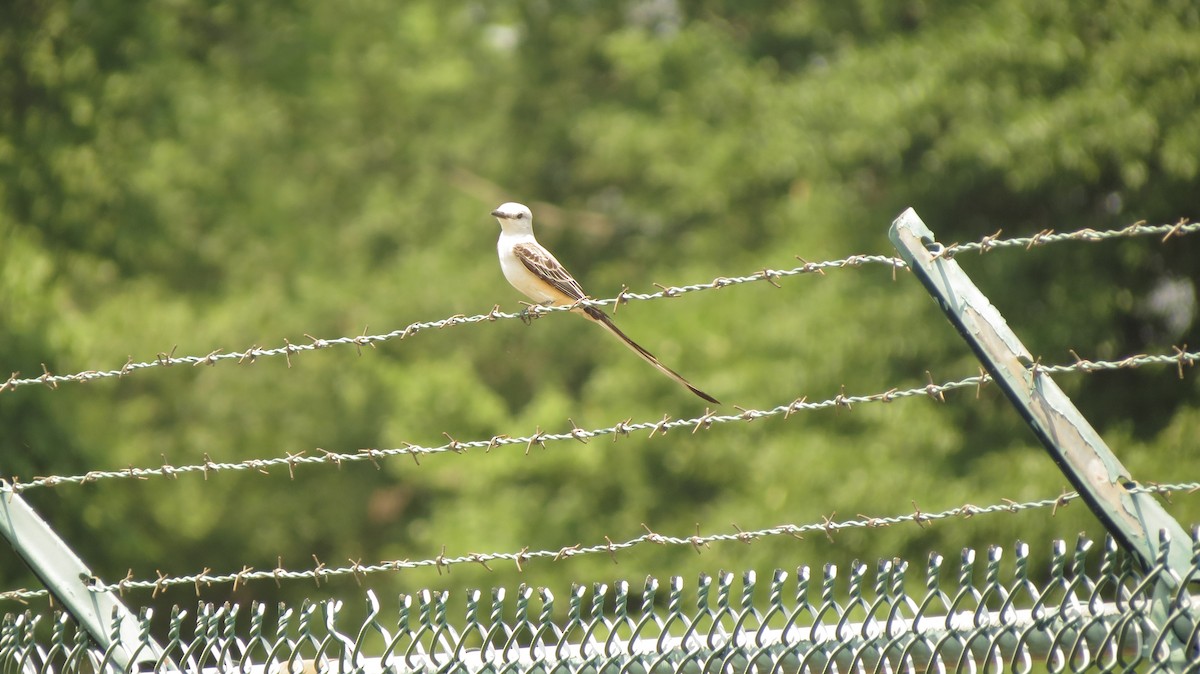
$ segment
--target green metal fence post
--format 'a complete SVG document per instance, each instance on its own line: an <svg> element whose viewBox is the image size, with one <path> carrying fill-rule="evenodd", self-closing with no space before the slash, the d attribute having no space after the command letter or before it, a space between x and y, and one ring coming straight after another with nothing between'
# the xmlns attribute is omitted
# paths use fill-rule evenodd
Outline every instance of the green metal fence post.
<svg viewBox="0 0 1200 674"><path fill-rule="evenodd" d="M146 671L152 668L164 652L154 640L142 635L136 617L111 592L94 589L98 581L85 564L39 515L4 481L0 481L0 535L4 536L51 592L106 653L111 653L110 661L125 671Z"/></svg>
<svg viewBox="0 0 1200 674"><path fill-rule="evenodd" d="M888 235L903 259L936 301L997 384L1014 405L1075 489L1112 535L1133 553L1147 571L1163 565L1156 614L1164 619L1170 612L1165 603L1191 564L1190 537L1151 494L1132 489L1138 485L1108 446L1048 374L1037 371L1036 362L999 313L937 240L911 207L895 220Z"/></svg>

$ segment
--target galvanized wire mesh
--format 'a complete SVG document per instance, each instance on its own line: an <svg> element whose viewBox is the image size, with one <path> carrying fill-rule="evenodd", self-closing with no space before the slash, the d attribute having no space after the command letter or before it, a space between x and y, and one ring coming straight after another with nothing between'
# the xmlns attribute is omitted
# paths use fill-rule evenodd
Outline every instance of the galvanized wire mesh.
<svg viewBox="0 0 1200 674"><path fill-rule="evenodd" d="M141 653L142 669L224 672L536 672L544 674L891 671L1191 671L1196 669L1200 624L1189 584L1200 576L1200 540L1194 533L1192 566L1181 579L1162 564L1138 570L1111 538L1098 548L1082 537L1073 548L1060 540L1051 546L1048 570L1035 569L1027 544L1017 543L1011 564L995 546L980 561L969 548L953 564L932 553L921 570L900 559L879 561L872 570L857 561L844 570L830 564L817 573L804 566L791 573L779 569L764 583L753 573L702 576L692 589L676 576L663 585L651 577L638 593L627 583L572 587L565 597L523 585L515 593L470 591L460 598L432 591L400 596L398 604L385 608L372 592L365 596L365 619L348 619L341 601L308 602L297 608L201 604L193 615L177 606L165 621L143 609L140 618L144 642L101 650L63 614L8 613L0 626L0 666L6 672L33 674L115 671L115 648ZM148 659L152 633L164 651Z"/></svg>

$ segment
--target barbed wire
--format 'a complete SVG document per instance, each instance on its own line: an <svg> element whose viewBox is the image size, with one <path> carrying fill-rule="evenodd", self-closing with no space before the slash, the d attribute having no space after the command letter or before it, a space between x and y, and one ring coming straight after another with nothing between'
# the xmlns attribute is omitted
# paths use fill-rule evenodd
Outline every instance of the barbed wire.
<svg viewBox="0 0 1200 674"><path fill-rule="evenodd" d="M573 425L572 431L547 433L537 429L534 434L518 437L499 435L483 440L458 441L445 432L447 442L437 446L424 446L407 443L402 447L379 449L362 449L352 453L337 453L318 448L320 455L308 455L304 451L265 459L257 458L234 462L215 462L206 455L203 463L175 466L165 463L158 467L130 467L121 470L95 471L67 476L40 476L23 483L15 477L0 483L0 493L21 493L35 488L95 482L103 480L146 479L157 477L176 478L181 475L200 473L207 477L210 473L254 470L265 473L271 468L286 467L293 479L296 467L303 465L333 465L369 461L377 464L380 459L409 455L419 464L421 457L449 453L461 454L473 449L483 449L487 452L505 446L525 446L527 453L535 444L544 447L547 442L574 440L585 443L594 438L611 435L615 439L635 431L649 430L651 437L680 428L690 428L693 433L720 424L779 416L786 418L797 412L846 407L862 403L887 402L915 396L926 396L942 401L945 393L968 387L980 387L992 380L988 374L982 374L936 385L930 376L930 384L901 390L894 388L879 393L846 396L844 392L824 400L809 403L805 397L766 410L737 408L739 413L720 415L706 408L704 415L687 419L672 419L665 415L661 420L636 422L626 420L611 426L587 430ZM1128 369L1151 365L1175 364L1182 379L1184 366L1193 366L1200 357L1200 352L1188 352L1185 347L1173 347L1175 354L1140 354L1113 361L1093 361L1077 357L1074 364L1048 366L1036 363L1030 367L1031 371L1052 374Z"/></svg>
<svg viewBox="0 0 1200 674"><path fill-rule="evenodd" d="M213 365L228 361L253 364L259 358L283 356L289 361L292 355L338 346L352 345L358 348L396 339L402 340L423 331L501 320L516 319L528 320L546 314L569 311L577 306L546 306L526 304L527 308L520 312L502 312L497 304L487 313L467 316L460 314L437 320L411 323L403 328L380 334L364 334L352 337L320 338L306 334L309 344L295 344L286 339L282 347L262 348L256 345L245 350L224 353L219 349L204 355L175 356L173 352L160 352L152 361L134 362L131 356L122 368L99 371L91 370L65 375L54 375L43 365L43 374L37 377L19 378L19 372L13 372L7 380L0 384L0 393L20 387L41 384L54 389L61 383L91 381L109 378L121 378L140 370L178 365ZM677 296L693 292L765 280L775 284L774 279L808 273L823 273L825 269L855 267L873 263L906 269L906 264L898 258L879 255L855 255L847 258L817 262L806 262L798 267L782 270L765 269L753 275L734 277L719 277L710 282L680 286L659 286L662 290L652 293L633 293L623 289L615 298L582 300L576 305L600 307L625 303L631 300L645 301Z"/></svg>
<svg viewBox="0 0 1200 674"><path fill-rule="evenodd" d="M19 589L0 592L0 601L16 601L24 603L30 600L49 596L48 590L44 589L39 590Z"/></svg>
<svg viewBox="0 0 1200 674"><path fill-rule="evenodd" d="M227 352L217 349L205 355L174 356L174 351L158 353L154 360L136 362L130 357L121 368L106 370L91 370L56 376L43 365L41 376L20 378L20 372L13 372L0 386L0 393L36 384L54 388L63 383L92 381L110 378L121 378L141 370L178 365L215 365L222 362L253 363L260 358L283 356L290 362L292 355L338 346L352 345L358 348L396 339L404 339L419 332L456 326L511 319L527 320L544 314L570 310L575 307L549 307L533 305L523 312L502 312L496 304L490 312L468 316L459 314L438 320L412 323L402 328L382 334L320 338L306 334L309 344L294 344L285 338L282 347L266 348L254 345L242 351ZM811 263L796 256L804 264L788 269L765 269L746 276L718 277L709 282L678 286L658 286L661 290L651 293L634 293L624 289L614 298L583 300L578 305L599 307L622 304L631 300L648 301L674 297L689 293L766 280L777 287L776 279L812 273L823 274L826 269L853 268L875 263L897 270L908 266L898 257L882 255L852 255L844 258ZM1182 220L1173 225L1147 225L1142 221L1117 230L1096 230L1088 228L1062 233L1044 230L1031 236L1000 239L1001 229L977 242L947 245L941 255L947 256L974 251L984 253L994 249L1017 248L1031 249L1036 246L1068 241L1096 242L1119 238L1161 235L1163 243L1171 238L1200 232L1200 224Z"/></svg>
<svg viewBox="0 0 1200 674"><path fill-rule="evenodd" d="M1097 242L1119 238L1127 238L1163 234L1162 242L1166 242L1169 238L1200 232L1200 223L1191 223L1186 217L1171 225L1147 225L1143 220L1120 229L1110 230L1097 230L1086 228L1069 232L1057 233L1052 229L1045 229L1031 236L1006 239L998 239L1002 229L989 236L982 237L979 242L946 245L944 254L952 256L959 253L977 251L984 253L994 249L1017 247L1028 249L1037 246L1065 241L1088 242Z"/></svg>
<svg viewBox="0 0 1200 674"><path fill-rule="evenodd" d="M444 551L435 557L417 560L393 560L364 565L360 560L350 560L347 566L329 567L314 556L315 566L305 569L285 569L281 564L274 569L260 570L247 566L236 572L214 574L208 568L195 574L173 576L158 572L157 579L134 579L131 570L123 580L109 584L94 578L90 588L96 592L152 590L154 596L171 587L191 585L199 595L202 588L233 583L235 591L239 584L253 581L272 580L278 584L286 580L312 580L318 583L339 577L352 576L359 581L367 575L433 567L440 573L455 565L478 564L492 572L491 563L512 561L521 572L525 563L536 560L561 561L583 555L607 554L617 563L616 553L647 544L670 546L689 546L701 553L715 543L737 542L747 544L770 537L789 536L802 539L806 534L821 533L832 540L834 534L843 530L884 528L905 523L925 524L957 517L968 519L975 516L1007 512L1013 514L1052 507L1052 516L1061 508L1080 498L1076 491L1065 491L1057 497L1021 502L1005 499L987 506L968 504L936 512L924 512L913 500L913 512L881 517L859 515L854 519L835 521L832 515L806 524L785 524L754 530L745 530L733 525L735 532L704 535L672 536L657 533L644 524L645 533L618 543L605 535L605 542L589 545L577 544L556 549L529 550L527 546L516 552L470 553L448 557ZM1200 482L1171 484L1148 483L1130 487L1130 493L1168 494L1178 492L1194 493L1200 489ZM0 593L0 600L24 600L46 596L48 591L20 589Z"/></svg>

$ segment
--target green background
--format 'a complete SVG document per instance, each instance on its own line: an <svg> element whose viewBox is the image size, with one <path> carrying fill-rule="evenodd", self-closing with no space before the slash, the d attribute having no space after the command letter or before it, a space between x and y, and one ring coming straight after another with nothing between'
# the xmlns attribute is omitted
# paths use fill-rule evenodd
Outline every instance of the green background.
<svg viewBox="0 0 1200 674"><path fill-rule="evenodd" d="M886 227L911 205L944 242L1124 225L1195 217L1200 184L1200 11L1190 0L1058 3L861 0L850 2L403 2L14 1L0 4L0 376L111 369L164 352L191 355L395 330L412 322L521 308L495 262L493 207L509 199L532 205L540 238L596 298L679 285L863 253L892 254ZM995 387L947 394L945 405L921 398L686 431L432 456L323 467L102 482L29 491L28 498L104 580L315 565L545 549L627 540L650 530L677 536L921 511L1056 497L1067 484ZM560 312L525 325L515 319L427 332L360 350L348 346L240 365L159 368L105 381L24 387L0 394L0 473L19 478L337 451L528 434L702 415L705 406L586 321ZM976 361L911 275L871 265L621 306L616 321L634 338L734 411L947 381L977 374ZM1195 301L1200 237L1064 244L960 258L1034 354L1048 364L1171 351L1171 345L1200 345ZM386 595L427 587L550 586L708 572L907 557L921 568L927 551L1028 541L1043 555L1050 538L1104 533L1080 502L1066 508L879 529L693 548L652 546L574 559L393 573L321 584L263 582L203 589L203 598L244 600L356 595L359 581ZM1200 377L1155 367L1058 379L1139 480L1168 482L1197 480ZM0 589L39 586L13 555L0 556ZM195 601L191 587L127 596L136 605ZM1200 500L1179 494L1167 508L1186 525L1199 519Z"/></svg>

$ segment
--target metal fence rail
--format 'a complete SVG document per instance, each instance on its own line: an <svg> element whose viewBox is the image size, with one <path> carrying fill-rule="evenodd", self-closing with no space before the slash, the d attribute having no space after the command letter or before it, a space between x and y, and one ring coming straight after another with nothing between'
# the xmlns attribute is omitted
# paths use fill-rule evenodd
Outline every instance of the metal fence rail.
<svg viewBox="0 0 1200 674"><path fill-rule="evenodd" d="M1163 562L1142 571L1111 537L1098 548L1082 537L1073 548L1060 540L1052 544L1048 569L1034 569L1027 544L1017 543L1010 563L996 546L981 559L968 548L951 564L935 552L919 570L902 560L882 560L871 569L857 561L844 570L829 564L818 574L803 566L794 573L777 570L764 584L751 572L701 577L692 589L676 576L663 585L651 577L638 594L626 583L572 587L565 597L523 585L512 595L500 589L453 598L447 593L422 591L385 609L373 593L367 592L365 619L349 619L341 601L307 602L298 608L200 604L194 616L177 606L165 621L142 609L138 620L145 645L155 632L164 649L155 669L195 672L408 672L588 674L737 672L928 671L1195 671L1200 618L1188 585L1200 576L1200 534L1193 530L1193 562L1173 596L1166 625L1151 619L1151 595L1162 574L1172 573ZM0 668L5 673L40 674L117 671L112 652L101 649L65 615L28 612L4 615L0 631ZM1170 632L1188 653L1170 652Z"/></svg>

